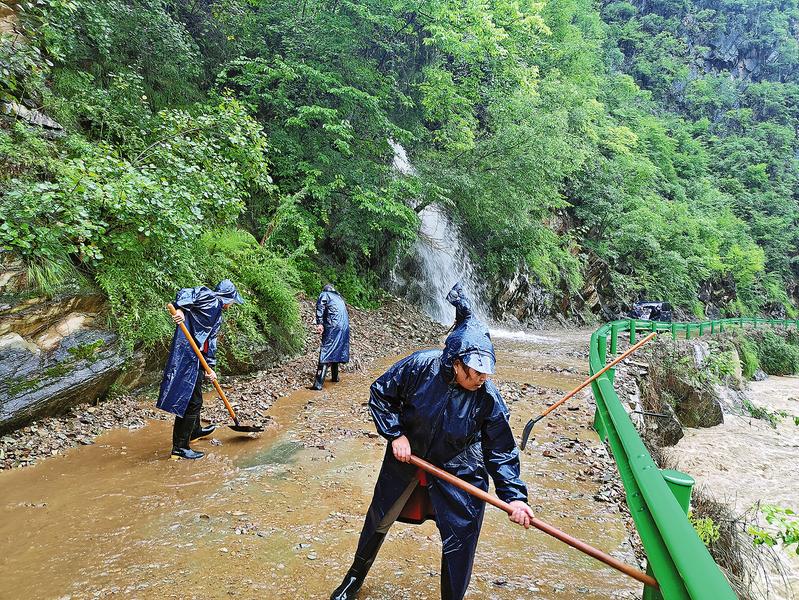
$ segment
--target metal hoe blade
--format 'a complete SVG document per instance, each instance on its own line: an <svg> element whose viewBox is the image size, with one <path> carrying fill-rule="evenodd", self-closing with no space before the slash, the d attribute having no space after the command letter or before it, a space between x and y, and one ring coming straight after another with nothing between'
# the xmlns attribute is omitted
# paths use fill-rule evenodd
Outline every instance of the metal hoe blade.
<svg viewBox="0 0 799 600"><path fill-rule="evenodd" d="M530 420L526 425L523 431L520 447L521 450L524 451L533 428L536 423L543 418L543 414L539 416Z"/></svg>
<svg viewBox="0 0 799 600"><path fill-rule="evenodd" d="M245 433L263 432L264 430L263 426L253 425L241 425L235 424L237 425L228 425L229 428L235 431Z"/></svg>

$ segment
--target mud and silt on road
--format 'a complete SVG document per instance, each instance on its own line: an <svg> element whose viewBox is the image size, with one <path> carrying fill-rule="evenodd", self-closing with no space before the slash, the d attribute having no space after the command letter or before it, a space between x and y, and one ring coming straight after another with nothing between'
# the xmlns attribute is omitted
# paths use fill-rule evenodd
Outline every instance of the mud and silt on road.
<svg viewBox="0 0 799 600"><path fill-rule="evenodd" d="M357 372L346 373L339 384L326 383L322 392L299 389L269 402L270 427L258 436L238 436L226 428L196 445L210 454L200 462L166 462L170 425L159 420L138 431L115 430L98 438L93 446L76 448L31 468L0 473L0 597L71 598L119 597L130 598L326 598L349 566L386 444L377 438L366 407L369 383L397 358L417 349L387 342L385 355ZM536 426L535 439L523 458L523 476L529 487L531 504L539 517L630 563L634 562L612 484L615 470L590 427L593 411L585 396L576 397L570 410L564 407ZM542 533L510 525L503 513L488 507L469 597L502 599L533 598L639 598L641 586ZM584 377L586 332L552 332L527 341L497 339L499 373L496 378L509 407L514 431ZM360 599L438 598L440 541L433 522L418 526L395 524L361 593ZM260 382L241 392L255 400ZM298 366L282 375L298 380Z"/></svg>

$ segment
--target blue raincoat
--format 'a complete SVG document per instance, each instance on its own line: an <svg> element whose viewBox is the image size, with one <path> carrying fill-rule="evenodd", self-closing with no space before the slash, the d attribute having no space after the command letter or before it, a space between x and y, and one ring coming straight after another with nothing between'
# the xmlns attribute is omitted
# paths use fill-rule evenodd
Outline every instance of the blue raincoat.
<svg viewBox="0 0 799 600"><path fill-rule="evenodd" d="M243 300L230 280L223 280L214 291L204 286L179 290L173 304L184 311L186 327L201 350L209 366L213 368L216 363L217 337L222 321L223 305L233 303L242 304ZM200 362L181 329L177 326L172 342L156 407L181 417L184 415L197 380Z"/></svg>
<svg viewBox="0 0 799 600"><path fill-rule="evenodd" d="M326 285L318 298L316 306L316 325L323 325L323 331L319 359L319 363L349 363L350 339L350 332L348 315L344 300L336 290L330 285Z"/></svg>
<svg viewBox="0 0 799 600"><path fill-rule="evenodd" d="M473 356L493 372L494 352L487 328L472 313L467 299L457 285L447 298L456 308L456 327L447 339L443 351L434 350L417 352L398 362L372 384L369 405L378 432L389 441L404 435L408 438L413 453L484 490L489 488L488 475L493 479L498 496L507 503L517 500L527 502L527 488L520 478L519 454L508 420L509 412L495 385L489 381L476 391L469 391L454 383L453 363L455 358ZM459 600L465 594L470 578L484 511L484 503L456 487L431 476L426 484L443 548L441 594L446 600ZM370 541L378 529L385 529L387 516L395 518L396 506L416 476L416 467L395 460L390 444L387 449L356 554L367 552Z"/></svg>

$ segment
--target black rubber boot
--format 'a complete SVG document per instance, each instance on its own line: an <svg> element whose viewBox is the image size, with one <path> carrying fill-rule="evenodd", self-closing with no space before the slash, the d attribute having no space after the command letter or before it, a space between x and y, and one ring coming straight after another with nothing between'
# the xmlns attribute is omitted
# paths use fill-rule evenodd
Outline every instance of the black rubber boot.
<svg viewBox="0 0 799 600"><path fill-rule="evenodd" d="M386 533L374 533L362 549L360 555L356 554L354 561L348 572L339 586L331 595L330 600L353 600L360 589L373 563L386 536Z"/></svg>
<svg viewBox="0 0 799 600"><path fill-rule="evenodd" d="M215 431L216 427L215 425L210 425L206 427L203 427L198 424L194 429L190 437L190 441L192 441L210 435Z"/></svg>
<svg viewBox="0 0 799 600"><path fill-rule="evenodd" d="M205 454L202 452L193 450L190 448L173 448L171 453L170 460L189 459L193 460L202 458Z"/></svg>
<svg viewBox="0 0 799 600"><path fill-rule="evenodd" d="M363 584L363 577L358 577L349 573L348 573L341 585L330 595L330 600L353 600Z"/></svg>
<svg viewBox="0 0 799 600"><path fill-rule="evenodd" d="M322 390L323 386L323 382L325 378L327 371L328 366L327 363L320 363L317 369L316 378L314 384L311 389L316 390Z"/></svg>
<svg viewBox="0 0 799 600"><path fill-rule="evenodd" d="M173 446L170 459L174 460L181 459L198 459L203 457L204 453L192 450L189 446L189 442L192 434L196 429L201 429L199 426L199 414L187 414L182 417L176 417L175 424L173 428Z"/></svg>
<svg viewBox="0 0 799 600"><path fill-rule="evenodd" d="M331 381L334 382L339 382L339 363L332 363L331 368Z"/></svg>

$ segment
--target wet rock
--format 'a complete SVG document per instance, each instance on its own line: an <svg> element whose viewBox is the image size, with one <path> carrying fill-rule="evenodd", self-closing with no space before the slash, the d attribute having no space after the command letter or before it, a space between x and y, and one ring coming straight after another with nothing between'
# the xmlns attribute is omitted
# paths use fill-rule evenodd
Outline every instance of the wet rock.
<svg viewBox="0 0 799 600"><path fill-rule="evenodd" d="M39 110L33 109L29 109L20 103L13 101L0 103L0 113L23 120L29 124L40 128L46 137L53 139L63 137L65 133L63 126Z"/></svg>
<svg viewBox="0 0 799 600"><path fill-rule="evenodd" d="M674 412L673 408L667 404L663 404L658 411L666 417L658 417L640 414L635 415L639 430L642 430L643 436L647 438L655 441L658 446L672 446L677 444L679 440L684 437L683 427Z"/></svg>
<svg viewBox="0 0 799 600"><path fill-rule="evenodd" d="M674 346L669 343L655 343L651 348L650 368L646 382L642 384L641 394L643 406L648 410L663 412L665 404L671 406L680 424L689 427L710 427L723 423L724 417L721 400L716 390L693 374L706 362L709 350L707 342L698 341L690 344Z"/></svg>
<svg viewBox="0 0 799 600"><path fill-rule="evenodd" d="M495 317L501 320L513 319L524 325L540 327L544 318L552 312L553 295L545 290L537 281L525 265L517 271L511 279L501 281L499 286L492 294L491 304Z"/></svg>
<svg viewBox="0 0 799 600"><path fill-rule="evenodd" d="M121 372L125 362L116 345L116 336L110 332L98 330L80 330L64 338L54 352L38 355L17 348L0 350L0 431L9 431L38 417L61 412L87 398L96 398L103 394L117 378Z"/></svg>
<svg viewBox="0 0 799 600"><path fill-rule="evenodd" d="M758 368L753 375L752 378L753 381L762 381L768 378L768 376L762 369Z"/></svg>
<svg viewBox="0 0 799 600"><path fill-rule="evenodd" d="M722 410L726 414L735 414L740 415L747 414L744 402L747 399L744 393L736 389L723 385L713 384L713 392L717 398Z"/></svg>

